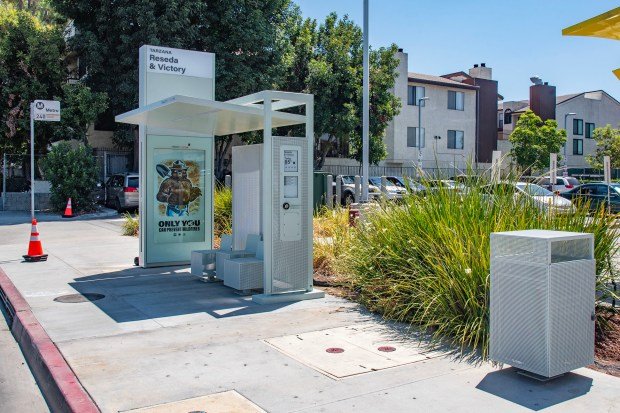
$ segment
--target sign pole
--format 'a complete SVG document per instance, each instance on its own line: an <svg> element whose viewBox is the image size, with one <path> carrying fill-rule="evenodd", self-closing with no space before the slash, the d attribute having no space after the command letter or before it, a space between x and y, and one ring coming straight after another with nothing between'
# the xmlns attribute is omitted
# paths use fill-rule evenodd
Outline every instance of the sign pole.
<svg viewBox="0 0 620 413"><path fill-rule="evenodd" d="M30 118L31 156L31 219L34 219L35 215L34 213L35 205L35 188L34 175L35 171L34 162L34 136L35 138L34 129L34 104L30 102Z"/></svg>

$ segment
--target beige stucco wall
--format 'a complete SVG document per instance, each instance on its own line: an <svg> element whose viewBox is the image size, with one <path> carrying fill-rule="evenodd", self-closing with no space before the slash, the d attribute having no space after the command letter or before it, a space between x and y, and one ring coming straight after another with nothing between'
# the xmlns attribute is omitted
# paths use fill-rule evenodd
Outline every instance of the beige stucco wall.
<svg viewBox="0 0 620 413"><path fill-rule="evenodd" d="M400 114L394 118L387 129L385 138L388 154L385 164L402 164L402 166L412 166L417 163L418 155L418 147L407 147L407 127L418 127L418 106L407 105L407 85L425 86L425 93L429 98L422 110L422 125L425 129L426 144L422 151L422 164L424 168L449 167L453 164L460 168L466 166L467 162L474 158L476 131L476 91L472 90L412 82L408 82L407 53L398 52L397 57L400 61L398 68L398 75L393 93L401 100L402 105ZM447 130L459 130L464 131L464 149L448 149ZM448 90L464 92L464 111L448 109ZM441 137L435 140L434 136Z"/></svg>

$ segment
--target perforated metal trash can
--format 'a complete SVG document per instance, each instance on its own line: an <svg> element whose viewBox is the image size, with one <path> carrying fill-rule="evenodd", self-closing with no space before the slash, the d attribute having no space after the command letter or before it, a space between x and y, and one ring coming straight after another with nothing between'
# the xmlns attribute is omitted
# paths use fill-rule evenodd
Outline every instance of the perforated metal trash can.
<svg viewBox="0 0 620 413"><path fill-rule="evenodd" d="M594 362L594 328L595 282L594 238L592 234L539 230L527 230L491 234L490 323L490 359L504 363L543 377L553 377L590 364Z"/></svg>

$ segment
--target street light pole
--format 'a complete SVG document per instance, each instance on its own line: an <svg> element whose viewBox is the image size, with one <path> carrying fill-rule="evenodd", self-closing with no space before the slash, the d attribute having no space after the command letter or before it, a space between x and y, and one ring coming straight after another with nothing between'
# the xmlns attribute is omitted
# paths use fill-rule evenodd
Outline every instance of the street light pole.
<svg viewBox="0 0 620 413"><path fill-rule="evenodd" d="M570 116L574 116L577 114L573 112L571 112L564 115L564 128L566 135L566 139L563 150L563 177L568 177L567 160L567 151L568 137L567 122L567 118Z"/></svg>
<svg viewBox="0 0 620 413"><path fill-rule="evenodd" d="M364 0L363 5L363 87L362 140L362 202L368 202L369 162L369 39L368 8L369 0Z"/></svg>
<svg viewBox="0 0 620 413"><path fill-rule="evenodd" d="M417 138L418 142L417 141L418 149L418 167L420 172L422 172L422 168L421 164L422 158L422 105L424 101L430 99L426 96L418 99L418 114L419 112L418 121L418 134Z"/></svg>

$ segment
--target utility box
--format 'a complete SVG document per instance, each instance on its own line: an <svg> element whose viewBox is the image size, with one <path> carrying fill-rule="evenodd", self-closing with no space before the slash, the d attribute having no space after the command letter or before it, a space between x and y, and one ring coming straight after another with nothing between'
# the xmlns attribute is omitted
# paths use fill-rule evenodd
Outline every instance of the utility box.
<svg viewBox="0 0 620 413"><path fill-rule="evenodd" d="M491 233L490 319L490 359L511 365L544 380L593 363L594 358L595 302L595 281L594 238L592 234L541 230Z"/></svg>

